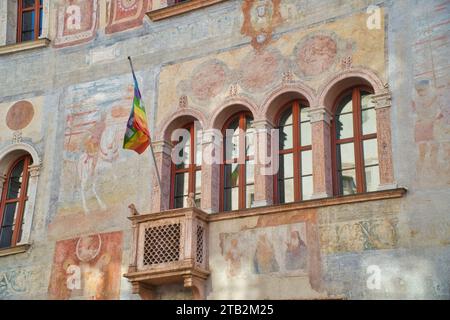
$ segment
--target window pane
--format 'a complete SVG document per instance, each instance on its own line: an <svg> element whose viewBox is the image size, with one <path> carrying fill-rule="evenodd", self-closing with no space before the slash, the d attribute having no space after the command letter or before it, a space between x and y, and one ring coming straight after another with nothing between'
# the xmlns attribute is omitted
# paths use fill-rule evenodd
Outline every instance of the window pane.
<svg viewBox="0 0 450 320"><path fill-rule="evenodd" d="M362 130L364 135L375 133L376 133L377 129L376 128L376 114L375 109L371 108L373 109L367 109L362 111Z"/></svg>
<svg viewBox="0 0 450 320"><path fill-rule="evenodd" d="M43 9L40 9L39 18L39 36L43 35L42 34L42 29L43 13Z"/></svg>
<svg viewBox="0 0 450 320"><path fill-rule="evenodd" d="M174 202L174 208L182 208L187 206L187 197L183 196L181 197L175 197Z"/></svg>
<svg viewBox="0 0 450 320"><path fill-rule="evenodd" d="M189 166L190 160L190 154L191 138L188 130L184 132L188 134L184 137L179 137L178 143L179 145L177 150L179 149L178 155L179 159L176 159L182 162L180 163L176 163L177 170L178 169L186 168Z"/></svg>
<svg viewBox="0 0 450 320"><path fill-rule="evenodd" d="M34 31L34 20L35 16L34 11L26 11L28 12L23 12L22 17L22 32Z"/></svg>
<svg viewBox="0 0 450 320"><path fill-rule="evenodd" d="M195 162L197 166L200 166L202 163L202 147L203 131L200 129L199 128L196 132L196 160Z"/></svg>
<svg viewBox="0 0 450 320"><path fill-rule="evenodd" d="M175 188L174 193L175 197L187 196L189 188L188 189L189 184L188 173L177 173L175 177Z"/></svg>
<svg viewBox="0 0 450 320"><path fill-rule="evenodd" d="M224 176L225 174L224 180L225 184L225 188L236 187L239 185L239 165L235 163L231 164L227 164L225 165L225 169Z"/></svg>
<svg viewBox="0 0 450 320"><path fill-rule="evenodd" d="M12 237L14 229L14 225L16 218L18 207L18 203L10 203L5 205L5 209L3 213L3 218L2 225L0 229L0 248L3 248L11 246Z"/></svg>
<svg viewBox="0 0 450 320"><path fill-rule="evenodd" d="M378 164L378 154L377 143L377 139L371 139L369 140L365 140L363 141L364 159L364 165L367 166L371 165Z"/></svg>
<svg viewBox="0 0 450 320"><path fill-rule="evenodd" d="M352 112L347 114L341 115L336 117L336 135L337 139L342 139L349 138L353 137L353 116Z"/></svg>
<svg viewBox="0 0 450 320"><path fill-rule="evenodd" d="M289 126L280 127L279 136L280 144L280 148L281 150L290 149L293 147L293 129L292 125L287 125Z"/></svg>
<svg viewBox="0 0 450 320"><path fill-rule="evenodd" d="M351 194L355 194L356 192L356 174L355 170L351 169L353 170L346 170L339 173L339 177L340 189L342 193L342 194L346 195Z"/></svg>
<svg viewBox="0 0 450 320"><path fill-rule="evenodd" d="M352 143L345 143L347 144L343 144L337 145L337 153L338 169L340 170L351 169L355 168L354 144Z"/></svg>
<svg viewBox="0 0 450 320"><path fill-rule="evenodd" d="M340 108L338 108L338 114L340 114L349 113L353 111L352 102L352 96L351 94L343 98L340 104Z"/></svg>
<svg viewBox="0 0 450 320"><path fill-rule="evenodd" d="M370 167L366 167L365 170L366 190L367 192L376 191L378 187L380 182L379 179L379 167L377 166L372 166Z"/></svg>
<svg viewBox="0 0 450 320"><path fill-rule="evenodd" d="M24 166L25 161L23 160L22 160L12 169L10 179L9 178L8 190L7 199L15 199L19 197L22 183L22 181Z"/></svg>
<svg viewBox="0 0 450 320"><path fill-rule="evenodd" d="M226 188L224 191L224 210L227 211L234 210L238 210L239 208L239 189L240 188L237 187L233 188Z"/></svg>
<svg viewBox="0 0 450 320"><path fill-rule="evenodd" d="M29 41L34 39L34 31L29 31L31 32L23 32L21 37L21 41Z"/></svg>
<svg viewBox="0 0 450 320"><path fill-rule="evenodd" d="M279 180L278 183L278 198L280 203L286 203L293 202L294 200L294 180L295 179L292 178L284 180Z"/></svg>
<svg viewBox="0 0 450 320"><path fill-rule="evenodd" d="M230 124L226 130L225 135L226 133L225 144L225 149L226 159L234 159L238 158L239 154L239 118L238 118Z"/></svg>
<svg viewBox="0 0 450 320"><path fill-rule="evenodd" d="M305 200L311 199L313 192L313 177L311 176L305 176L307 177L302 177L302 182L301 180L302 186L302 199Z"/></svg>
<svg viewBox="0 0 450 320"><path fill-rule="evenodd" d="M375 105L372 100L373 95L367 92L361 92L361 106L362 110L373 108L375 107Z"/></svg>
<svg viewBox="0 0 450 320"><path fill-rule="evenodd" d="M197 172L196 170L195 185L195 192L196 194L200 194L201 192L201 181L202 183L201 179L202 177L201 172L199 169Z"/></svg>
<svg viewBox="0 0 450 320"><path fill-rule="evenodd" d="M254 147L255 131L253 127L253 121L252 119L247 117L247 121L246 137L246 154L247 156L251 156L254 155Z"/></svg>
<svg viewBox="0 0 450 320"><path fill-rule="evenodd" d="M311 145L311 124L308 120L308 122L302 122L301 125L300 130L301 142L301 146L307 146Z"/></svg>
<svg viewBox="0 0 450 320"><path fill-rule="evenodd" d="M23 0L22 3L22 8L27 8L34 7L35 1L36 0Z"/></svg>
<svg viewBox="0 0 450 320"><path fill-rule="evenodd" d="M253 206L254 202L254 185L247 185L246 188L246 208L250 208Z"/></svg>
<svg viewBox="0 0 450 320"><path fill-rule="evenodd" d="M250 160L246 162L246 184L253 184L254 182L254 161L252 160Z"/></svg>
<svg viewBox="0 0 450 320"><path fill-rule="evenodd" d="M279 175L280 179L285 178L292 178L294 175L294 171L293 167L294 165L293 158L293 154L286 154L284 155L280 155L279 168Z"/></svg>
<svg viewBox="0 0 450 320"><path fill-rule="evenodd" d="M303 151L301 154L301 174L302 176L307 175L311 175L312 173L312 151L310 150L306 151Z"/></svg>

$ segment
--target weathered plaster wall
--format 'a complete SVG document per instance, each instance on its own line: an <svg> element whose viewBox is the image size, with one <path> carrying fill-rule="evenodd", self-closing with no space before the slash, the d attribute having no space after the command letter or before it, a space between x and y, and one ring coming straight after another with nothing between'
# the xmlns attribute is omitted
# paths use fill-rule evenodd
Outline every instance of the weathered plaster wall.
<svg viewBox="0 0 450 320"><path fill-rule="evenodd" d="M127 206L132 202L144 213L151 208L150 154L139 156L121 149L121 140L131 102L131 78L126 56L133 58L154 136L162 134L156 130L168 115L179 107L179 96L187 95L189 105L209 114L228 96L231 85L238 83L238 91L260 104L271 90L282 82L283 74L292 69L294 79L305 83L316 90L330 74L348 66L350 55L353 65L369 67L388 83L393 96L391 114L394 167L397 183L409 189L405 198L302 211L292 217L252 218L210 224L210 266L212 274L208 282L208 298L321 298L329 296L353 298L450 298L450 166L449 60L449 28L450 4L444 0L422 1L317 1L295 0L267 1L276 19L247 23L252 16L242 1L232 0L181 16L154 23L142 15L155 1L137 1L126 9L120 0L70 1L59 0L50 2L49 35L52 42L49 48L0 56L0 150L10 145L18 135L37 150L43 161L31 236L32 246L26 253L0 258L0 298L89 298L136 299L126 279L120 276L128 267L131 235ZM25 117L21 128L7 126L7 113L13 105L22 100L31 102L34 111L30 121ZM366 31L367 7L371 4L380 4L384 16L381 29ZM291 236L301 238L308 249L307 257L287 258L287 244ZM84 280L74 292L61 291L70 279L69 264L79 266ZM367 288L368 267L376 265L382 273L381 289ZM157 291L160 298L190 298L190 293L175 286ZM317 51L301 64L301 49L309 40ZM76 246L87 239L93 243L82 255ZM89 273L98 264L100 273Z"/></svg>

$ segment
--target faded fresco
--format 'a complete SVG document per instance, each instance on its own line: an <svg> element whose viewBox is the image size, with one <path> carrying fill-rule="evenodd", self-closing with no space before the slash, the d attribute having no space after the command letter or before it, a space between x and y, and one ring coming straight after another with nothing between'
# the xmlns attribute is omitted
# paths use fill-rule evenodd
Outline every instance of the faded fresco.
<svg viewBox="0 0 450 320"><path fill-rule="evenodd" d="M412 94L412 111L415 119L414 136L417 148L417 177L416 181L419 185L436 187L441 186L448 186L450 182L450 128L450 110L448 101L450 100L450 76L448 71L450 64L447 58L450 47L448 36L450 25L448 18L448 10L445 3L438 2L427 8L428 13L417 17L414 50L413 71L414 86Z"/></svg>
<svg viewBox="0 0 450 320"><path fill-rule="evenodd" d="M112 33L121 31L132 28L138 27L142 25L145 13L151 6L152 0L113 0L109 2L110 9L109 16L109 20L105 30L106 33Z"/></svg>
<svg viewBox="0 0 450 320"><path fill-rule="evenodd" d="M119 299L121 268L122 242L122 232L113 232L79 237L74 239L57 241L56 246L49 288L49 297L53 299L75 299L79 298L96 300L101 299Z"/></svg>
<svg viewBox="0 0 450 320"><path fill-rule="evenodd" d="M157 121L162 121L169 116L171 110L178 108L181 97L188 100L186 104L209 115L227 99L231 97L250 97L253 101L261 103L267 95L286 80L290 82L300 81L318 91L325 80L335 73L354 67L364 66L375 71L381 76L385 74L384 49L384 28L376 29L364 33L360 30L367 30L367 14L356 14L345 19L337 20L311 29L292 32L271 40L270 46L266 45L257 49L248 46L216 54L214 58L206 57L164 66L161 72L160 81L158 106L169 106L169 108L158 108ZM277 1L259 1L262 7L277 7ZM253 1L247 1L242 6L253 6ZM270 9L255 9L256 15L258 11L265 12Z"/></svg>
<svg viewBox="0 0 450 320"><path fill-rule="evenodd" d="M306 223L297 223L297 224L248 230L238 233L220 234L222 255L227 263L226 271L229 278L247 276L248 274L281 276L285 275L298 276L308 276L308 248L306 234Z"/></svg>

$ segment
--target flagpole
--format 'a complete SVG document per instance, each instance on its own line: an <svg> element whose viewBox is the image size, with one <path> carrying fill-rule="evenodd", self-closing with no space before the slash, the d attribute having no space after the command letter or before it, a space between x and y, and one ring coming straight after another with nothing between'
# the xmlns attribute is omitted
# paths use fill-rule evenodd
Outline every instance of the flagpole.
<svg viewBox="0 0 450 320"><path fill-rule="evenodd" d="M158 184L160 191L161 192L162 192L160 175L159 174L158 167L156 161L155 155L154 154L153 145L151 141L151 137L149 137L150 141L150 147L153 163L154 170L156 174ZM130 56L128 56L128 59L130 64L131 70L132 68L133 77L135 77L135 75L132 60Z"/></svg>

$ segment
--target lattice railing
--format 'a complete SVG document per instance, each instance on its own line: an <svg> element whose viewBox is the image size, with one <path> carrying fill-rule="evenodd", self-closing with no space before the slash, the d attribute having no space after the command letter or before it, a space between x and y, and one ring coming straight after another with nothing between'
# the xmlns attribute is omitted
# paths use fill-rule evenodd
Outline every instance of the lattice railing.
<svg viewBox="0 0 450 320"><path fill-rule="evenodd" d="M149 227L145 228L144 234L143 265L148 266L178 261L180 258L181 223L174 223L176 224L171 224Z"/></svg>

